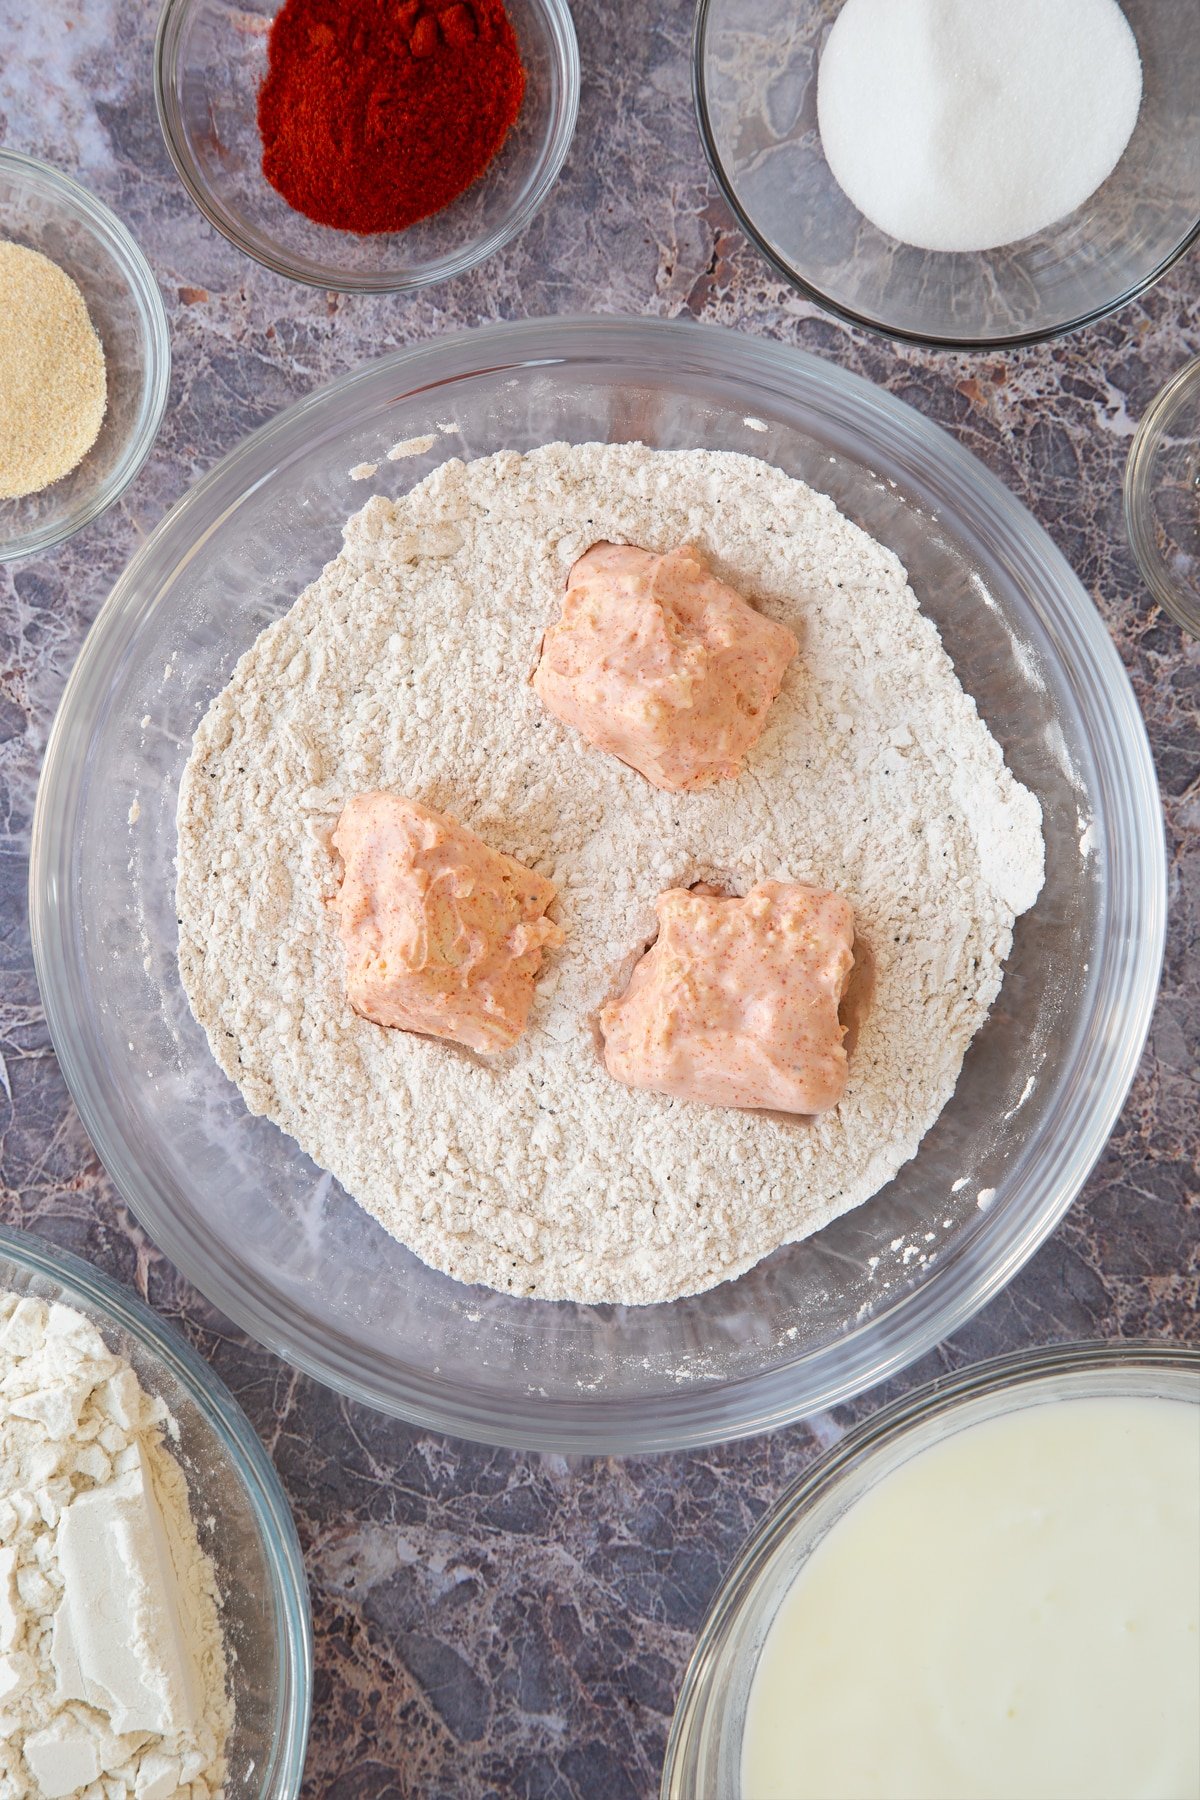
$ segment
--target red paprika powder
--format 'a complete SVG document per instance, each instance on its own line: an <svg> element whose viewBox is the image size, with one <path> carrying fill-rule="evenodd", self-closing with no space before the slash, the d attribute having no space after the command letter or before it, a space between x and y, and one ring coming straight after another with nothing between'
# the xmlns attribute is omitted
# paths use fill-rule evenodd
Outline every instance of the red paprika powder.
<svg viewBox="0 0 1200 1800"><path fill-rule="evenodd" d="M365 234L400 230L448 205L484 172L518 115L527 79L503 0L286 0L270 31L268 71L257 100L265 176L291 205L317 223Z"/></svg>

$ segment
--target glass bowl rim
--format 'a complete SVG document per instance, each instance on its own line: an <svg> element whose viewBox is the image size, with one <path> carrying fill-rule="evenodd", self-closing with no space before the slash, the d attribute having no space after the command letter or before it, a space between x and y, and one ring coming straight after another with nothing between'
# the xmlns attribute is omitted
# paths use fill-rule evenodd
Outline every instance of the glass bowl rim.
<svg viewBox="0 0 1200 1800"><path fill-rule="evenodd" d="M155 37L153 83L157 118L172 164L193 203L208 222L238 250L272 272L302 285L333 292L360 293L408 293L473 270L519 236L529 225L552 193L574 138L580 102L581 79L578 41L568 0L527 0L543 17L551 37L562 86L562 103L540 162L537 177L501 223L416 271L354 273L288 255L267 236L247 236L213 195L191 155L179 125L178 110L168 72L175 67L184 19L197 0L163 0Z"/></svg>
<svg viewBox="0 0 1200 1800"><path fill-rule="evenodd" d="M167 403L172 363L170 333L165 307L151 265L126 226L110 208L74 179L40 158L0 146L0 169L11 169L29 185L63 197L83 214L90 230L103 242L121 270L140 319L149 378L138 428L132 433L122 455L107 481L99 484L85 503L53 524L42 526L13 539L0 539L0 564L17 561L65 542L107 510L126 491L141 470L157 438Z"/></svg>
<svg viewBox="0 0 1200 1800"><path fill-rule="evenodd" d="M1166 580L1153 529L1149 503L1153 459L1164 434L1172 422L1175 407L1194 393L1200 405L1200 354L1184 363L1152 400L1137 427L1125 465L1123 480L1123 507L1126 530L1140 575L1157 603L1186 631L1200 636L1200 603L1189 604Z"/></svg>
<svg viewBox="0 0 1200 1800"><path fill-rule="evenodd" d="M275 1599L273 1610L290 1701L282 1717L276 1763L278 1800L296 1800L303 1776L312 1702L313 1636L309 1589L294 1519L278 1473L245 1413L221 1378L176 1329L135 1293L86 1260L26 1230L0 1223L0 1259L64 1289L64 1304L84 1303L133 1338L184 1390L226 1452L250 1504L269 1567Z"/></svg>
<svg viewBox="0 0 1200 1800"><path fill-rule="evenodd" d="M743 205L720 156L708 106L705 61L709 17L715 0L697 0L692 40L692 88L697 127L709 168L740 229L779 276L820 308L847 323L882 337L932 348L963 352L992 352L1052 341L1095 323L1126 306L1156 284L1200 237L1200 216L1167 255L1146 274L1116 295L1064 320L1025 331L965 338L888 324L885 320L859 312L830 296L780 255L760 232Z"/></svg>
<svg viewBox="0 0 1200 1800"><path fill-rule="evenodd" d="M443 335L367 363L304 398L244 439L178 501L118 578L75 663L49 734L34 817L30 869L31 934L40 992L65 1079L100 1158L154 1240L193 1284L255 1339L335 1391L424 1428L504 1447L584 1454L656 1452L724 1441L784 1424L877 1384L957 1329L1016 1274L1066 1212L1107 1140L1133 1078L1153 1012L1165 937L1166 865L1161 806L1145 727L1119 657L1094 605L1052 540L1002 482L938 426L865 378L788 345L693 321L583 316L495 324ZM820 1382L802 1359L715 1385L662 1393L638 1402L608 1397L574 1400L523 1397L504 1417L493 1392L466 1389L408 1361L382 1372L341 1333L297 1334L286 1309L223 1267L174 1218L127 1152L88 1057L72 991L75 963L64 944L73 854L70 835L80 771L74 744L130 639L131 625L153 604L173 571L284 461L276 446L298 440L305 420L329 407L337 423L362 416L362 389L394 399L491 373L571 365L573 354L624 368L639 349L654 368L671 367L672 350L777 393L781 383L871 411L873 427L912 455L932 456L945 483L966 482L975 516L1003 533L1007 553L1054 582L1049 619L1069 628L1071 657L1063 676L1086 687L1091 711L1116 712L1109 772L1128 795L1127 846L1137 918L1116 983L1122 1030L1119 1046L1088 1052L1090 1090L1082 1135L1072 1139L1069 1161L1047 1173L1045 1156L1027 1178L1018 1207L992 1209L986 1234L880 1316L821 1347Z"/></svg>
<svg viewBox="0 0 1200 1800"><path fill-rule="evenodd" d="M720 1652L723 1634L736 1629L737 1618L757 1590L758 1584L776 1551L803 1526L812 1512L845 1481L924 1422L948 1417L974 1400L990 1394L1016 1394L1033 1385L1060 1377L1097 1375L1131 1368L1200 1375L1200 1350L1183 1344L1141 1339L1113 1341L1073 1340L1007 1351L932 1378L860 1420L780 1491L737 1549L707 1608L680 1683L664 1756L659 1800L687 1800L677 1782L678 1764L693 1731L702 1725L707 1679ZM1019 1408L1009 1405L995 1416L1007 1416ZM1193 1403L1200 1406L1200 1383ZM943 1431L937 1442L953 1434Z"/></svg>

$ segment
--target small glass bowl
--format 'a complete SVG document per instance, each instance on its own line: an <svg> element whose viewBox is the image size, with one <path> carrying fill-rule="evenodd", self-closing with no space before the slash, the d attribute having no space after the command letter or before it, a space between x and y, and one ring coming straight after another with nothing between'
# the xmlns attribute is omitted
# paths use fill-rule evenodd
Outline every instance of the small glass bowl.
<svg viewBox="0 0 1200 1800"><path fill-rule="evenodd" d="M297 1800L302 1782L311 1703L312 1629L306 1577L293 1520L279 1479L248 1420L216 1375L180 1337L135 1296L81 1260L28 1233L0 1226L0 1290L32 1295L48 1303L60 1301L82 1313L97 1327L110 1349L131 1363L145 1391L164 1400L180 1430L169 1446L185 1473L199 1538L216 1566L234 1707L234 1728L228 1743L227 1800Z"/></svg>
<svg viewBox="0 0 1200 1800"><path fill-rule="evenodd" d="M717 1593L685 1673L669 1737L661 1783L661 1800L743 1800L740 1776L745 1718L757 1660L780 1605L817 1544L849 1507L909 1459L967 1427L1043 1402L1100 1397L1165 1398L1200 1405L1200 1352L1168 1345L1093 1343L1034 1348L983 1361L949 1378L935 1380L877 1412L849 1433L780 1496L745 1543Z"/></svg>
<svg viewBox="0 0 1200 1800"><path fill-rule="evenodd" d="M1143 577L1156 601L1185 629L1200 636L1200 360L1199 356L1184 367L1157 396L1142 419L1131 448L1124 477L1124 507L1127 532Z"/></svg>
<svg viewBox="0 0 1200 1800"><path fill-rule="evenodd" d="M1053 337L1096 319L1133 299L1159 278L1199 235L1200 141L1195 98L1200 89L1200 41L1193 0L1121 0L1137 40L1144 76L1140 115L1128 147L1109 179L1068 217L1018 243L975 254L931 253L899 242L866 220L837 184L824 157L817 122L817 72L821 48L843 0L699 0L694 39L694 92L701 137L716 180L744 230L780 273L809 298L848 321L908 340L961 349L996 348Z"/></svg>
<svg viewBox="0 0 1200 1800"><path fill-rule="evenodd" d="M272 270L298 282L340 291L388 292L413 289L463 273L480 263L524 230L546 199L557 178L575 132L580 82L577 42L567 0L505 0L529 79L520 116L486 173L450 206L398 233L360 235L315 224L288 204L263 176L256 99L266 71L268 33L282 0L166 0L159 22L155 56L155 90L161 127L174 165L198 208L234 245Z"/></svg>
<svg viewBox="0 0 1200 1800"><path fill-rule="evenodd" d="M63 268L80 289L105 353L108 405L96 442L74 469L41 492L15 499L0 499L0 564L42 551L70 537L111 505L133 481L153 446L165 409L170 375L170 344L166 315L154 275L128 231L110 211L75 182L48 165L16 152L0 149L0 240L14 241L42 253Z"/></svg>

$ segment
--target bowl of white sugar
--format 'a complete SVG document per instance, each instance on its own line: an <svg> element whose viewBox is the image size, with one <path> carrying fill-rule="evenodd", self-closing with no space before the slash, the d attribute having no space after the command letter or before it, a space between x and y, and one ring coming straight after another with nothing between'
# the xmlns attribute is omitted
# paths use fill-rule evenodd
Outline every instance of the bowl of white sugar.
<svg viewBox="0 0 1200 1800"><path fill-rule="evenodd" d="M0 1227L0 1790L38 1800L101 1790L113 1800L293 1800L300 1791L309 1718L312 1648L307 1588L295 1529L277 1476L243 1412L201 1359L139 1300L86 1263L25 1232Z"/></svg>
<svg viewBox="0 0 1200 1800"><path fill-rule="evenodd" d="M996 347L1051 337L1097 318L1142 293L1190 246L1200 229L1200 37L1188 0L905 0L699 0L694 47L694 86L701 135L714 173L744 229L780 272L808 296L847 320L908 339L959 348Z"/></svg>

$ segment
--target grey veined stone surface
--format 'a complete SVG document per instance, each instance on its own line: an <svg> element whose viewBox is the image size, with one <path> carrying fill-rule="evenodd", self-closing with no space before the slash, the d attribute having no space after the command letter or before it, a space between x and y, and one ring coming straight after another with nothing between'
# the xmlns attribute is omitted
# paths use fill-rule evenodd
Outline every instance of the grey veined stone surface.
<svg viewBox="0 0 1200 1800"><path fill-rule="evenodd" d="M1149 603L1123 536L1120 479L1132 432L1154 393L1200 345L1200 283L1193 257L1138 303L1065 341L1008 354L957 356L890 344L846 328L792 294L739 235L705 168L690 101L690 8L671 0L619 5L575 0L584 78L580 127L561 182L529 232L478 271L408 298L341 297L288 284L239 255L203 221L175 177L159 133L151 91L155 0L0 0L0 141L72 172L126 220L155 268L170 316L175 367L168 413L153 456L119 505L61 549L0 571L0 1216L75 1250L141 1291L205 1353L242 1402L275 1458L299 1520L317 1619L317 1679L306 1800L647 1800L654 1794L676 1686L704 1611L738 1545L783 1484L887 1391L767 1439L655 1461L573 1463L453 1444L368 1413L296 1375L217 1317L137 1229L102 1173L66 1094L42 1021L32 970L24 890L36 773L50 720L84 633L125 561L188 484L273 412L367 357L466 323L576 309L692 315L808 348L870 377L938 421L997 473L1046 526L1092 594L1129 670L1150 729L1167 817L1172 912L1164 985L1140 1074L1105 1154L1063 1225L1002 1296L902 1384L989 1353L1061 1337L1195 1339L1199 1233L1193 1208L1200 806L1196 787L1200 648Z"/></svg>

